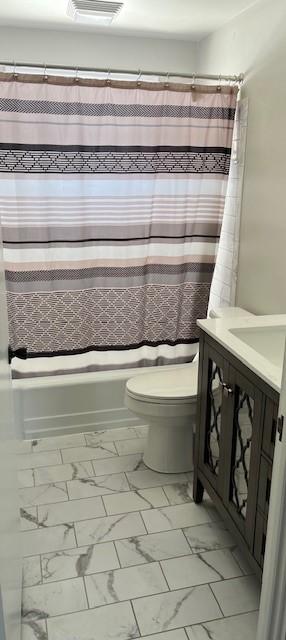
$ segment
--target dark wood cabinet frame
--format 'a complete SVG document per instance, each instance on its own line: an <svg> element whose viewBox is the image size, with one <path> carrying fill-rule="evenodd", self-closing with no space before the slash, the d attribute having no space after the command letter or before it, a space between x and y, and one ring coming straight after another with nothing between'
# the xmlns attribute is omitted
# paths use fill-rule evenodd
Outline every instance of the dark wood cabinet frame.
<svg viewBox="0 0 286 640"><path fill-rule="evenodd" d="M258 575L262 574L267 525L268 510L271 482L272 466L277 427L279 394L205 332L201 330L197 417L195 441L193 497L197 504L203 500L204 489L209 494L217 509L246 555L249 562ZM246 516L241 517L232 499L231 484L232 467L236 437L234 418L236 391L241 387L253 400L253 419ZM229 396L224 399L221 406L221 425L219 449L219 474L215 474L206 462L206 446L210 412L208 392L210 377L212 373L212 361L218 365L223 374L223 382L229 391Z"/></svg>

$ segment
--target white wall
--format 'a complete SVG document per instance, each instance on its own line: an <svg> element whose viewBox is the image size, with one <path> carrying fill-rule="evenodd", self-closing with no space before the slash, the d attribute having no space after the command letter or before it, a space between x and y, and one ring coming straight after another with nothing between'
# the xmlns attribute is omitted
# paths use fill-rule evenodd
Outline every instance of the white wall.
<svg viewBox="0 0 286 640"><path fill-rule="evenodd" d="M199 53L198 70L213 73L247 73L243 94L249 96L249 114L247 140L245 177L244 183L240 243L237 303L256 313L286 313L286 190L286 124L285 120L286 106L286 0L269 0L260 3L200 43Z"/></svg>
<svg viewBox="0 0 286 640"><path fill-rule="evenodd" d="M12 61L77 66L84 66L108 68L138 69L189 73L194 70L195 64L196 44L188 42L164 39L118 36L106 36L84 32L53 31L33 29L26 29L2 27L0 31L0 61Z"/></svg>

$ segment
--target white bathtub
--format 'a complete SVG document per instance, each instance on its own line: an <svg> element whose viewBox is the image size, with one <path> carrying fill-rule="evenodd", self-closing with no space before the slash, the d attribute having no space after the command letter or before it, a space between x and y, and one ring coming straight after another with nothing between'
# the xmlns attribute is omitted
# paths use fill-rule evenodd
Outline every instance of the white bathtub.
<svg viewBox="0 0 286 640"><path fill-rule="evenodd" d="M126 381L132 376L150 372L150 367L136 369L127 369L99 372L76 373L17 379L13 380L15 408L19 430L23 438L30 439L80 432L143 424L124 407L124 394ZM188 367L188 363L178 365L168 365L168 368L183 367ZM166 367L154 367L154 371L164 370Z"/></svg>

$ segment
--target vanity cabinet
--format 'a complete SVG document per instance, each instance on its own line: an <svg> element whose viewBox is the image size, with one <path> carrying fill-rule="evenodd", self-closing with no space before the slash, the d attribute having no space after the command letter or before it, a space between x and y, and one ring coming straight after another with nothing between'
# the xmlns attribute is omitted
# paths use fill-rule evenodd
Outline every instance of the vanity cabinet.
<svg viewBox="0 0 286 640"><path fill-rule="evenodd" d="M205 332L201 330L197 422L195 442L194 479L194 500L198 503L202 501L205 488L238 541L245 549L249 559L258 574L262 571L266 537L274 448L277 429L279 394L270 387Z"/></svg>

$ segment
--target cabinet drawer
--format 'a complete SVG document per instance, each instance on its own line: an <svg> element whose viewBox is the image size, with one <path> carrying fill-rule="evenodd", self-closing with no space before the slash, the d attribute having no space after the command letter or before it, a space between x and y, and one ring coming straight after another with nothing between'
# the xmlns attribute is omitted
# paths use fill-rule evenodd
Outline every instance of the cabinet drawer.
<svg viewBox="0 0 286 640"><path fill-rule="evenodd" d="M260 468L258 490L258 505L263 514L266 516L268 515L269 507L271 486L272 472L272 466L262 455L261 457Z"/></svg>
<svg viewBox="0 0 286 640"><path fill-rule="evenodd" d="M267 519L262 516L259 512L257 512L256 519L255 535L254 544L254 556L260 567L263 568L264 559L265 553L266 542L267 524Z"/></svg>
<svg viewBox="0 0 286 640"><path fill-rule="evenodd" d="M276 436L277 427L278 411L278 404L272 400L266 397L265 414L264 418L263 437L262 448L265 454L273 460L274 455L274 451Z"/></svg>

